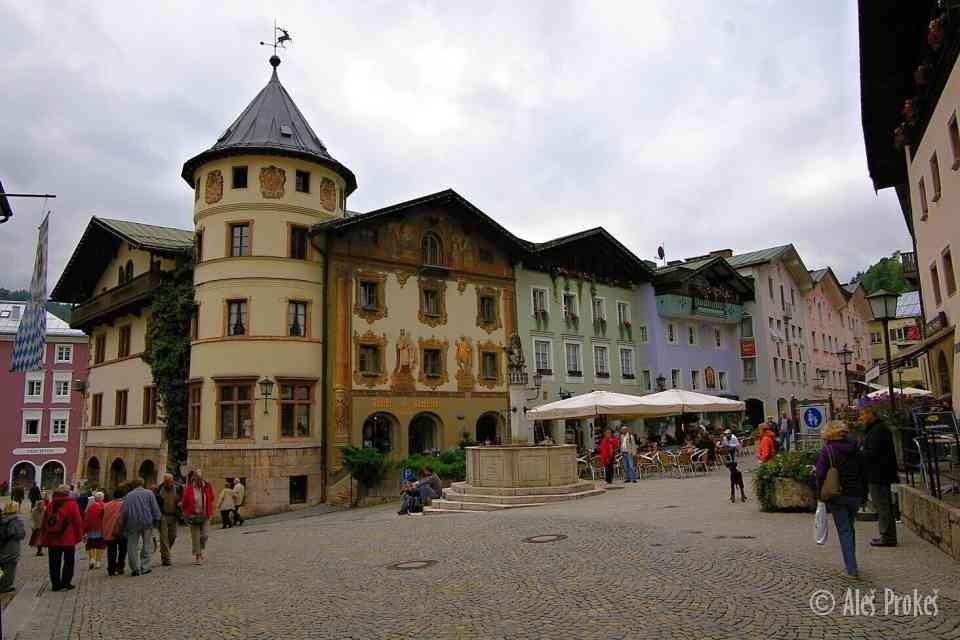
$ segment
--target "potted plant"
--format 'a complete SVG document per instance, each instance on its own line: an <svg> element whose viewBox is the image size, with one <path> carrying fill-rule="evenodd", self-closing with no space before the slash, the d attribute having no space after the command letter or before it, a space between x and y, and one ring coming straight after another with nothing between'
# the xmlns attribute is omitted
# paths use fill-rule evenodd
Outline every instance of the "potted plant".
<svg viewBox="0 0 960 640"><path fill-rule="evenodd" d="M361 447L347 446L341 448L345 468L358 483L365 493L380 483L388 468L388 464L384 456L378 449L370 447Z"/></svg>
<svg viewBox="0 0 960 640"><path fill-rule="evenodd" d="M814 511L816 507L815 484L815 463L818 451L782 452L757 468L754 473L754 489L760 503L761 510L766 512L781 511Z"/></svg>

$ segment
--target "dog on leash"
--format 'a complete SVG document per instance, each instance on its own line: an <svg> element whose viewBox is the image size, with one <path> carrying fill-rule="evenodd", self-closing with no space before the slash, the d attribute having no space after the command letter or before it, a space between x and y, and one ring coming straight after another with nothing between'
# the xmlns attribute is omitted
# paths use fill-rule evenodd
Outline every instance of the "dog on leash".
<svg viewBox="0 0 960 640"><path fill-rule="evenodd" d="M742 472L738 470L736 461L732 461L726 465L730 472L730 500L732 503L736 503L735 494L735 490L738 486L742 502L746 502L747 498L744 491L744 484Z"/></svg>

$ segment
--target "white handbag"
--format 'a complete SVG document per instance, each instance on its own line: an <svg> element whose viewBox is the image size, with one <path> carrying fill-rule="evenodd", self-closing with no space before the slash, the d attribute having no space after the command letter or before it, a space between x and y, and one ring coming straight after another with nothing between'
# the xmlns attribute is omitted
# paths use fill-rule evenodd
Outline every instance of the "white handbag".
<svg viewBox="0 0 960 640"><path fill-rule="evenodd" d="M826 544L828 537L828 514L826 509L826 505L823 501L818 501L817 509L815 514L814 527L815 540L816 544L821 545Z"/></svg>

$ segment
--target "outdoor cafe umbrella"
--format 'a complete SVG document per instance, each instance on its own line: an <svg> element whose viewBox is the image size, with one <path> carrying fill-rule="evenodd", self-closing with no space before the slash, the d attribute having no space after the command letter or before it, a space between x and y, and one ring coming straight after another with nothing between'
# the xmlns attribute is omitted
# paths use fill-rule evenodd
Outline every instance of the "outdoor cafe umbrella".
<svg viewBox="0 0 960 640"><path fill-rule="evenodd" d="M527 418L533 420L545 420L571 418L583 418L604 415L646 417L657 417L702 412L736 412L744 410L745 404L739 401L677 389L672 389L667 391L641 396L635 396L604 391L596 391L543 405L527 412Z"/></svg>
<svg viewBox="0 0 960 640"><path fill-rule="evenodd" d="M904 388L894 388L894 393L899 396L914 397L929 396L933 394L930 391L912 387L906 387ZM889 391L885 388L883 388L868 394L868 398L874 399L889 396Z"/></svg>

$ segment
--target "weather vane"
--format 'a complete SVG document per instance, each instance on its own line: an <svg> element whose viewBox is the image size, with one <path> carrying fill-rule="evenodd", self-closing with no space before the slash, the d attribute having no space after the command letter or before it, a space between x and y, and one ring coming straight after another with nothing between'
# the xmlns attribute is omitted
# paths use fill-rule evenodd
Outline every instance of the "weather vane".
<svg viewBox="0 0 960 640"><path fill-rule="evenodd" d="M280 48L286 49L286 42L293 42L293 40L286 29L281 28L277 26L276 21L274 21L274 37L272 43L261 41L259 45L266 46L272 46L274 51L273 57L277 57L277 49Z"/></svg>

